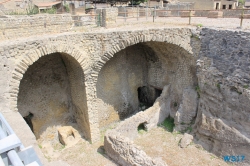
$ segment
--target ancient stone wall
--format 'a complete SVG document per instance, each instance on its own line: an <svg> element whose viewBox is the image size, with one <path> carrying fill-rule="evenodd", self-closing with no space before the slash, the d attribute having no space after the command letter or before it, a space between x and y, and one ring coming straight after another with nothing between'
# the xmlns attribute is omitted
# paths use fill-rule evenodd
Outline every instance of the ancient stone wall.
<svg viewBox="0 0 250 166"><path fill-rule="evenodd" d="M0 41L3 40L10 40L22 37L35 36L41 36L45 34L49 34L60 33L69 31L72 26L73 26L73 22L70 14L57 15L51 15L45 14L43 15L22 16L16 15L18 16L7 15L0 18Z"/></svg>
<svg viewBox="0 0 250 166"><path fill-rule="evenodd" d="M23 40L3 42L1 44L0 51L2 67L1 68L1 73L5 79L0 80L1 90L0 88L1 100L0 108L4 115L10 122L13 127L16 123L25 125L24 119L20 119L20 122L9 120L14 112L12 111L18 111L17 106L17 101L20 82L28 68L41 57L53 53L65 53L75 59L80 65L84 73L84 82L86 90L86 97L90 127L91 140L94 141L99 139L99 119L98 106L96 100L96 85L99 72L106 62L117 52L129 46L137 43L151 41L166 42L174 45L178 45L189 53L192 53L192 49L190 45L190 39L191 33L189 29L151 29L147 30L143 30L119 32L97 33L78 33L58 34L54 36L45 36L38 38L31 38ZM15 131L21 135L22 134L21 130ZM29 142L27 138L24 142ZM83 80L81 75L78 76ZM15 114L15 116L21 116L19 115Z"/></svg>
<svg viewBox="0 0 250 166"><path fill-rule="evenodd" d="M161 166L167 165L163 161L154 159L146 155L147 154L143 151L132 142L138 135L138 125L144 125L145 129L149 131L150 130L155 127L163 121L170 113L170 90L170 85L165 86L161 95L156 101L153 106L143 112L140 112L133 116L120 123L115 129L107 131L105 135L105 139L104 144L105 151L108 155L110 157L116 162L121 165L125 166L126 165L136 165L140 166L141 165L152 166L156 165Z"/></svg>
<svg viewBox="0 0 250 166"><path fill-rule="evenodd" d="M167 28L165 29L157 29L96 33L76 33L58 34L54 36L46 36L16 41L12 40L0 43L0 73L4 79L0 79L0 109L10 124L26 146L31 142L36 145L35 138L18 112L17 101L19 94L19 85L29 67L41 57L54 53L65 53L82 67L76 67L75 63L69 64L65 63L68 74L74 81L69 82L72 90L71 94L74 99L80 113L82 123L89 127L91 141L99 140L99 127L107 123L102 122L103 109L108 109L100 104L100 100L109 99L104 93L109 92L107 87L117 83L122 74L122 69L117 70L119 65L124 65L124 71L130 78L135 77L130 69L144 69L147 64L147 83L160 88L170 83L172 99L169 107L174 109L169 114L175 118L177 112L181 113L179 119L190 122L189 118L185 119L183 115L189 115L189 109L180 109L189 104L188 95L182 93L187 88L192 87L190 94L196 89L198 101L198 112L196 116L191 112L191 119L196 118L196 131L195 135L199 142L207 149L219 155L233 155L245 154L247 162L250 141L249 118L250 99L249 84L249 60L250 32L209 29L198 30L181 28ZM79 99L75 92L79 90L75 86L80 86L83 90L80 95L83 96L86 92L86 99L80 100L87 105L78 105ZM143 60L138 54L142 54L143 49L151 54ZM136 66L136 61L129 65L124 63L132 60L140 61L140 65ZM125 54L130 50L129 45L137 49L129 55ZM156 54L159 61L149 60L153 62L148 63L147 58L154 58ZM117 89L122 89L123 82L118 82ZM68 57L63 56L64 61L71 61ZM99 80L102 85L110 85L105 87L99 86ZM197 59L198 70L194 67ZM73 74L83 70L83 74ZM98 96L103 90L102 99ZM142 77L144 73L136 73ZM195 75L197 71L198 83ZM84 112L87 107L88 113ZM110 103L109 107L114 107ZM119 90L117 94L121 94Z"/></svg>
<svg viewBox="0 0 250 166"><path fill-rule="evenodd" d="M99 123L103 125L119 120L123 119L139 111L138 88L146 86L162 90L165 85L172 84L171 88L172 92L171 97L173 103L180 103L182 94L184 89L189 87L194 88L197 84L195 73L195 58L186 51L182 49L178 49L178 46L159 42L146 42L131 46L115 54L103 67L99 74L97 82L97 108L99 115ZM174 107L171 114L174 115L176 111Z"/></svg>
<svg viewBox="0 0 250 166"><path fill-rule="evenodd" d="M233 155L244 154L246 158L245 162L249 163L250 135L250 117L249 119L250 111L250 92L249 88L250 82L250 72L249 49L250 43L249 41L250 33L246 32L238 31L220 30L204 28L201 32L201 47L200 58L197 64L199 66L198 70L199 90L200 98L197 117L196 119L197 131L196 135L200 143L207 149L218 155Z"/></svg>
<svg viewBox="0 0 250 166"><path fill-rule="evenodd" d="M38 139L46 129L47 127L52 126L63 125L65 121L72 121L73 115L73 106L71 100L69 81L66 69L63 62L60 54L50 54L52 55L45 56L40 59L31 66L29 68L21 81L20 85L20 89L18 97L18 109L21 115L25 117L32 113L31 119L33 126L33 131Z"/></svg>

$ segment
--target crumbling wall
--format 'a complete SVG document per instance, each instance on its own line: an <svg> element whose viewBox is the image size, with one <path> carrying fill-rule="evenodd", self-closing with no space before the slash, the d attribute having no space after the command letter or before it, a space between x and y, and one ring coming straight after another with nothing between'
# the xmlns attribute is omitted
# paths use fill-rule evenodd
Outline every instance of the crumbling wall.
<svg viewBox="0 0 250 166"><path fill-rule="evenodd" d="M3 40L10 40L22 37L37 36L41 36L45 34L49 34L60 33L69 31L72 26L73 26L73 22L71 17L72 16L67 14L59 15L52 15L44 14L46 15L19 16L15 16L7 15L2 17L4 18L0 18L0 41Z"/></svg>
<svg viewBox="0 0 250 166"><path fill-rule="evenodd" d="M132 140L136 137L138 133L138 127L141 123L145 125L146 130L149 130L155 127L163 121L170 113L170 85L165 86L161 95L156 101L153 106L143 112L140 112L133 116L121 122L115 129L107 131L105 135L104 145L105 151L108 155L110 157L116 162L124 166L133 165L139 166L143 165L150 166L162 166L167 165L163 161L159 160L153 159L147 156L146 153L134 144L133 145Z"/></svg>

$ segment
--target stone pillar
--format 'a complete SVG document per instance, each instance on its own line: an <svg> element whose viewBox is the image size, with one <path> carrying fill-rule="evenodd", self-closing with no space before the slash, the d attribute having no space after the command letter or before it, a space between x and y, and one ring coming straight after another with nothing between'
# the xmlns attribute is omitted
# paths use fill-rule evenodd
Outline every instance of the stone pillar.
<svg viewBox="0 0 250 166"><path fill-rule="evenodd" d="M103 27L107 27L111 25L109 24L115 24L116 22L116 21L118 14L118 8L107 8L103 9L99 9L97 10L97 14L100 13L101 13L100 17L102 18L100 18L101 22L101 26Z"/></svg>

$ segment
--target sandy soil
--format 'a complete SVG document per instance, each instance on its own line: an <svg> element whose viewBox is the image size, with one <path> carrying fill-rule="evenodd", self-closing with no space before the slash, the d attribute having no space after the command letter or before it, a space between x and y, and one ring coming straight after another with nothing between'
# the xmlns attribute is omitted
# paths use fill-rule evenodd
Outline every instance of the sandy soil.
<svg viewBox="0 0 250 166"><path fill-rule="evenodd" d="M170 166L229 166L223 160L208 152L202 149L202 147L193 143L192 143L186 148L180 148L178 144L180 140L183 136L183 134L171 133L162 128L163 127L158 127L148 132L144 131L139 133L137 139L134 140L134 143L141 147L149 156L157 158L161 158ZM72 166L117 166L105 153L103 146L103 137L106 129L102 131L102 136L101 141L96 143L92 144L82 138L75 146L69 147L61 145L59 142L55 143L52 145L48 142L39 145L45 156L49 161L58 161L60 160L65 162Z"/></svg>
<svg viewBox="0 0 250 166"><path fill-rule="evenodd" d="M183 134L171 133L167 131L163 128L162 127L158 127L158 128L152 130L148 132L144 132L140 133L136 140L134 140L134 143L141 147L149 156L154 157L161 157L163 161L165 161L168 165L169 166L227 166L228 164L223 161L223 160L208 152L202 149L202 147L193 143L192 143L186 148L180 148L178 145L180 140L183 136Z"/></svg>

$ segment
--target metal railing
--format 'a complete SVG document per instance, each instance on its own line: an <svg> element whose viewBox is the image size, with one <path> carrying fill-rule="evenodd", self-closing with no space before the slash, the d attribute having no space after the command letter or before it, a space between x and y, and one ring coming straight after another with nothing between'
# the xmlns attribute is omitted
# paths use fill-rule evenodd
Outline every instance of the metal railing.
<svg viewBox="0 0 250 166"><path fill-rule="evenodd" d="M0 165L11 166L42 166L42 165L34 149L30 146L26 148L23 145L20 140L16 135L5 119L1 113L0 114Z"/></svg>

